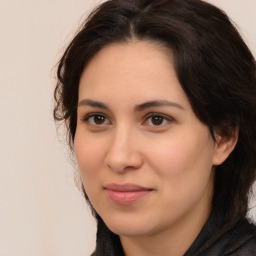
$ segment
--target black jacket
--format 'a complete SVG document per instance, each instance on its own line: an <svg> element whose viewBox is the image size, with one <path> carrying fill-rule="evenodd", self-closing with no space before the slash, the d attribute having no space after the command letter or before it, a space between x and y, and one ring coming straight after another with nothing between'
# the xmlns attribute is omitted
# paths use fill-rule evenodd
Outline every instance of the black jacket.
<svg viewBox="0 0 256 256"><path fill-rule="evenodd" d="M249 223L247 219L244 218L231 227L230 226L226 228L224 226L221 231L217 226L217 219L212 215L211 215L196 239L188 250L183 256L256 256L256 226ZM97 236L100 241L105 236L104 243L97 243L96 251L90 256L122 256L124 255L120 241L119 237L115 235L104 225L106 229L101 233L98 232Z"/></svg>
<svg viewBox="0 0 256 256"><path fill-rule="evenodd" d="M214 236L212 233L215 228L216 222L213 216L211 216L198 236L192 245L189 249L183 256L256 256L256 226L249 223L247 219L244 219L240 221L235 225L233 227L224 229L222 232L217 232L218 234Z"/></svg>

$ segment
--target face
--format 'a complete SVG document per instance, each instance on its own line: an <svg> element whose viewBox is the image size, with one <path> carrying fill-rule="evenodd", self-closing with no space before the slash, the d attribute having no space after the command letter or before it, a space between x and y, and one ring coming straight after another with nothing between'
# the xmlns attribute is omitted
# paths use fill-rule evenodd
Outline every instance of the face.
<svg viewBox="0 0 256 256"><path fill-rule="evenodd" d="M170 51L156 43L138 41L125 44L111 44L100 51L88 64L82 74L79 86L79 96L77 128L74 141L74 148L84 187L92 205L110 229L121 236L147 236L175 229L186 220L196 218L204 219L209 216L211 202L213 182L213 169L216 153L216 147L206 126L200 122L193 112L187 97L180 85L175 72Z"/></svg>

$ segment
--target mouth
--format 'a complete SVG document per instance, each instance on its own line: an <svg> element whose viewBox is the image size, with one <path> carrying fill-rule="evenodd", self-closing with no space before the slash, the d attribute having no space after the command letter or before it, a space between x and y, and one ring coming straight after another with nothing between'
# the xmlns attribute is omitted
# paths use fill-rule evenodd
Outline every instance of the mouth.
<svg viewBox="0 0 256 256"><path fill-rule="evenodd" d="M152 188L148 188L142 187L138 185L127 183L125 184L109 184L104 187L105 190L110 200L116 204L123 205L130 205L135 203L146 196L154 190Z"/></svg>

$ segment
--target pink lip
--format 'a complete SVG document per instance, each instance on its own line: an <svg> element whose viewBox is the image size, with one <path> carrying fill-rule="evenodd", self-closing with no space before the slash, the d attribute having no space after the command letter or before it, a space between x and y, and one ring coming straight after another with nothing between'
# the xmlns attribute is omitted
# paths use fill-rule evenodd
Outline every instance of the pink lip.
<svg viewBox="0 0 256 256"><path fill-rule="evenodd" d="M136 203L136 202L150 193L153 189L143 187L133 184L127 184L129 183L121 185L117 184L109 184L104 187L108 196L114 203L122 205L128 205Z"/></svg>

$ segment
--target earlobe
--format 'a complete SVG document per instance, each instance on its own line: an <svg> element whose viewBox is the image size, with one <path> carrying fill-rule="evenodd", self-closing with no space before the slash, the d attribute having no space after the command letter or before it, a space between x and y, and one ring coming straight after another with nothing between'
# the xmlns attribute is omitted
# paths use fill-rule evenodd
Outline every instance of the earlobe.
<svg viewBox="0 0 256 256"><path fill-rule="evenodd" d="M237 143L238 137L238 129L234 129L236 130L229 136L224 136L216 135L215 150L214 156L213 159L213 165L218 166L216 165L221 165L228 157L234 149Z"/></svg>

